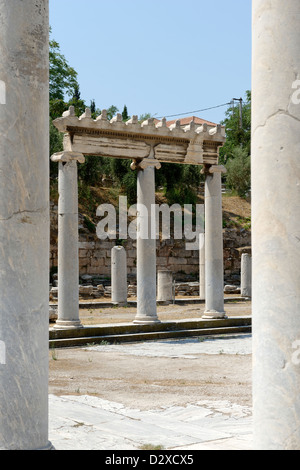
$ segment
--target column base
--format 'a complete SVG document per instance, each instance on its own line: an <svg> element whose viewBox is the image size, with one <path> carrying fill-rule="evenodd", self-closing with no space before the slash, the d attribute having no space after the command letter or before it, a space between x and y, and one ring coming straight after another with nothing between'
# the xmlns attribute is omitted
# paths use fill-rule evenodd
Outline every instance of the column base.
<svg viewBox="0 0 300 470"><path fill-rule="evenodd" d="M111 302L113 306L118 307L124 307L128 306L128 302L126 301L113 301Z"/></svg>
<svg viewBox="0 0 300 470"><path fill-rule="evenodd" d="M81 322L79 321L71 321L57 320L53 328L58 329L75 329L84 328Z"/></svg>
<svg viewBox="0 0 300 470"><path fill-rule="evenodd" d="M203 315L202 318L205 319L226 319L227 317L225 311L221 312L213 310L206 310Z"/></svg>
<svg viewBox="0 0 300 470"><path fill-rule="evenodd" d="M39 451L47 451L56 450L52 443L49 440L47 444L45 447L37 449Z"/></svg>
<svg viewBox="0 0 300 470"><path fill-rule="evenodd" d="M144 316L138 316L134 319L133 324L152 324L161 323L161 322L156 315L156 317Z"/></svg>

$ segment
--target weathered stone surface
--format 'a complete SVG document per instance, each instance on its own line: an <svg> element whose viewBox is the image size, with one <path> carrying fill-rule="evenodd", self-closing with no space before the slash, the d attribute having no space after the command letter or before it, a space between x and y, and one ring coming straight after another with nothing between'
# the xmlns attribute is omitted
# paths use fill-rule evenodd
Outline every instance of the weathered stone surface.
<svg viewBox="0 0 300 470"><path fill-rule="evenodd" d="M127 260L125 248L121 246L114 246L111 251L111 282L112 280L111 289L112 287L111 294L112 301L121 304L127 304Z"/></svg>
<svg viewBox="0 0 300 470"><path fill-rule="evenodd" d="M205 268L205 294L206 308L204 314L204 318L221 318L225 317L224 304L224 275L223 252L222 210L221 178L221 174L224 169L218 165L217 167L211 167L205 176Z"/></svg>
<svg viewBox="0 0 300 470"><path fill-rule="evenodd" d="M299 307L300 303L300 186L299 143L300 129L299 82L294 85L299 78L300 66L300 2L296 0L278 1L253 0L253 64L252 97L252 189L253 277L252 294L253 316L253 352L254 448L258 450L300 450L300 370L298 358L300 331ZM281 182L274 191L274 181Z"/></svg>
<svg viewBox="0 0 300 470"><path fill-rule="evenodd" d="M5 342L5 363L0 365L0 450L30 450L50 447L48 440L48 346L49 324L49 119L48 109L49 103L49 52L48 48L49 26L48 0L0 1L0 76L5 85L6 96L0 107L0 264L1 297L0 302L0 340Z"/></svg>
<svg viewBox="0 0 300 470"><path fill-rule="evenodd" d="M106 156L115 158L140 159L148 158L154 148L153 158L161 162L185 163L198 165L204 162L214 164L218 163L218 151L225 141L224 127L219 126L215 127L205 125L196 127L193 123L183 129L180 125L180 120L168 128L165 124L165 119L156 125L153 118L146 120L140 125L135 117L124 123L118 114L109 122L105 111L94 121L88 109L79 119L75 115L74 108L70 107L69 111L65 112L61 118L55 120L54 124L60 132L64 133L64 147L66 151L78 152L87 155L95 155Z"/></svg>

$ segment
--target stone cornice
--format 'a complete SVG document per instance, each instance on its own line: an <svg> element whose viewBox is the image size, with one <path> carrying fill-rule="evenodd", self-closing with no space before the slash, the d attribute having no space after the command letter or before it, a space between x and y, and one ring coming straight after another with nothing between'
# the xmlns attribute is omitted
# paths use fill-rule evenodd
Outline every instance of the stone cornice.
<svg viewBox="0 0 300 470"><path fill-rule="evenodd" d="M197 126L193 121L184 128L180 127L180 121L176 121L172 126L167 127L165 118L156 125L153 117L139 124L137 116L133 116L129 121L123 123L121 113L109 121L107 117L107 113L104 109L101 115L96 120L92 119L90 110L87 108L84 114L78 118L75 114L74 107L70 107L68 111L64 113L62 117L55 120L54 124L57 129L64 134L64 150L86 155L105 156L116 158L124 158L136 160L141 160L150 156L151 150L154 146L154 158L160 162L165 162L200 165L207 164L218 164L218 150L225 142L225 130L220 126L212 127L207 125Z"/></svg>

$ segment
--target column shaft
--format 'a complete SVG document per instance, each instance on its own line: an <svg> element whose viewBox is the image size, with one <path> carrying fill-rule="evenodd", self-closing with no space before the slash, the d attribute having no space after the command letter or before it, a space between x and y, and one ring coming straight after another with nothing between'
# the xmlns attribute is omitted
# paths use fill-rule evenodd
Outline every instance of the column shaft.
<svg viewBox="0 0 300 470"><path fill-rule="evenodd" d="M173 297L175 294L173 291L173 275L171 271L165 270L159 270L157 274L157 300L163 302L167 304L172 302L173 301Z"/></svg>
<svg viewBox="0 0 300 470"><path fill-rule="evenodd" d="M252 244L253 275L252 294L253 318L253 394L254 416L254 448L261 450L300 450L300 369L299 360L300 326L300 168L299 162L300 134L300 102L299 98L300 76L300 0L286 0L283 5L280 0L253 0L253 41L252 156Z"/></svg>
<svg viewBox="0 0 300 470"><path fill-rule="evenodd" d="M48 383L49 319L49 108L49 49L48 45L49 29L48 0L0 1L0 79L2 84L0 102L0 281L1 288L0 307L0 337L2 354L0 360L0 450L18 450L47 449L51 447L48 441Z"/></svg>
<svg viewBox="0 0 300 470"><path fill-rule="evenodd" d="M206 308L204 314L204 318L221 318L225 317L224 306L224 281L223 258L223 238L222 213L221 167L212 167L206 175L205 186L205 258Z"/></svg>
<svg viewBox="0 0 300 470"><path fill-rule="evenodd" d="M58 317L56 324L56 328L76 328L82 326L79 317L79 270L78 247L78 194L77 171L77 162L75 158L67 162L59 161L59 194L58 217Z"/></svg>
<svg viewBox="0 0 300 470"><path fill-rule="evenodd" d="M199 237L199 292L200 298L201 300L205 300L205 234L200 232Z"/></svg>
<svg viewBox="0 0 300 470"><path fill-rule="evenodd" d="M138 205L137 228L137 314L134 321L136 323L149 323L158 322L156 302L156 239L151 237L151 225L155 223L155 220L151 220L151 205L155 204L155 166L147 166L146 168L138 170L137 179L137 201ZM152 233L156 233L154 229Z"/></svg>
<svg viewBox="0 0 300 470"><path fill-rule="evenodd" d="M247 297L251 298L252 275L252 259L250 255L251 254L242 254L241 261L241 294L243 297Z"/></svg>
<svg viewBox="0 0 300 470"><path fill-rule="evenodd" d="M127 258L125 249L121 246L114 246L111 251L111 273L112 301L121 305L125 305L127 302Z"/></svg>

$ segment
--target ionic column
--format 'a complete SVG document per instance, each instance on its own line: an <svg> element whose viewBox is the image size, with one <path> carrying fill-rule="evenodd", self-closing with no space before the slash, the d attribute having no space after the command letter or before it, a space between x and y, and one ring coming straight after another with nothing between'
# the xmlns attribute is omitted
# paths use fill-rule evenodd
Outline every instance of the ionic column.
<svg viewBox="0 0 300 470"><path fill-rule="evenodd" d="M205 287L206 305L204 314L204 318L225 318L224 303L224 280L223 257L223 233L222 210L222 199L221 176L225 170L223 166L211 166L205 170L206 179L205 180Z"/></svg>
<svg viewBox="0 0 300 470"><path fill-rule="evenodd" d="M160 322L157 315L156 296L156 239L151 234L151 223L152 225L152 234L157 233L153 228L155 221L151 216L151 208L155 203L155 169L161 166L159 162L149 158L146 158L138 164L132 164L132 169L137 168L137 314L133 323L153 323Z"/></svg>
<svg viewBox="0 0 300 470"><path fill-rule="evenodd" d="M200 232L199 237L199 295L201 300L205 300L205 234Z"/></svg>
<svg viewBox="0 0 300 470"><path fill-rule="evenodd" d="M84 155L70 152L63 152L52 155L51 160L59 163L59 174L58 179L59 191L58 214L58 317L55 328L77 328L82 327L79 317L79 269L78 246L78 192L77 169L77 162L84 163Z"/></svg>
<svg viewBox="0 0 300 470"><path fill-rule="evenodd" d="M300 339L300 135L300 0L287 0L283 3L279 0L253 0L253 70L252 103L252 257L253 360L254 448L260 450L300 450L300 366L299 361Z"/></svg>
<svg viewBox="0 0 300 470"><path fill-rule="evenodd" d="M51 449L48 439L49 286L49 79L48 75L49 65L49 21L48 0L11 0L0 2L0 144L0 341L1 345L0 368L0 450L28 450Z"/></svg>

